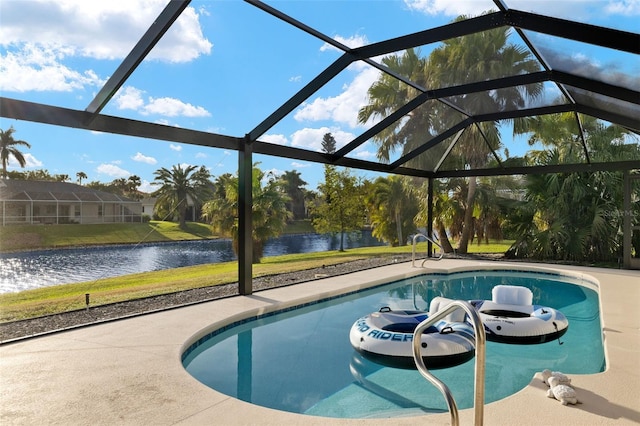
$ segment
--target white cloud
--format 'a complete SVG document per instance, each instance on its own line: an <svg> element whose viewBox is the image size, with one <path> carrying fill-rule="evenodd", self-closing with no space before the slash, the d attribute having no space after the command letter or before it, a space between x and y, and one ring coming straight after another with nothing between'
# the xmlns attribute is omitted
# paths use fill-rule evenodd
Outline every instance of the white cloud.
<svg viewBox="0 0 640 426"><path fill-rule="evenodd" d="M291 137L292 142L291 145L299 148L322 152L322 140L325 134L331 133L336 141L336 148L339 149L353 140L357 136L352 133L343 131L339 128L319 127L321 128L304 128L294 133ZM374 146L369 140L346 155L364 160L377 161L375 144ZM313 165L308 163L292 162L291 165L297 168L303 168L310 167Z"/></svg>
<svg viewBox="0 0 640 426"><path fill-rule="evenodd" d="M140 162L152 165L157 164L157 160L154 157L146 156L139 152L138 152L132 157L131 157L133 161Z"/></svg>
<svg viewBox="0 0 640 426"><path fill-rule="evenodd" d="M448 0L404 0L405 4L409 9L430 15L443 14L450 16L467 15L477 15L487 10L487 7L495 9L492 3L483 1L471 0L458 0L454 1Z"/></svg>
<svg viewBox="0 0 640 426"><path fill-rule="evenodd" d="M313 165L309 163L305 163L295 162L295 161L291 163L291 166L295 168L307 168L312 166Z"/></svg>
<svg viewBox="0 0 640 426"><path fill-rule="evenodd" d="M299 75L295 76L293 76L289 78L289 81L292 82L296 82L296 83L301 81L302 79L303 78Z"/></svg>
<svg viewBox="0 0 640 426"><path fill-rule="evenodd" d="M174 98L165 97L161 98L154 98L150 97L148 102L140 112L145 115L152 114L157 114L172 117L178 116L195 117L208 117L212 115L207 110L202 107L196 106L186 103Z"/></svg>
<svg viewBox="0 0 640 426"><path fill-rule="evenodd" d="M603 7L603 0L573 0L555 1L507 0L507 6L512 9L527 11L568 19L575 19L577 13L584 15L589 15L606 13L612 15L632 16L640 14L640 0L611 0ZM475 16L490 10L498 10L493 3L488 1L468 0L404 0L405 5L411 10L431 15L442 14L453 17L460 15L468 15Z"/></svg>
<svg viewBox="0 0 640 426"><path fill-rule="evenodd" d="M76 71L60 63L60 55L53 50L30 44L20 51L7 51L5 55L0 55L0 90L14 92L39 91L56 91L65 92L84 88L88 86L99 86L104 83L91 69L83 72Z"/></svg>
<svg viewBox="0 0 640 426"><path fill-rule="evenodd" d="M322 152L322 140L325 134L331 133L336 141L336 145L338 149L354 139L355 135L349 132L345 132L338 128L320 127L322 128L306 128L296 131L291 137L291 146Z"/></svg>
<svg viewBox="0 0 640 426"><path fill-rule="evenodd" d="M147 180L142 180L142 182L140 186L139 185L139 190L142 192L149 193L153 192L157 189L157 185L152 184L152 183Z"/></svg>
<svg viewBox="0 0 640 426"><path fill-rule="evenodd" d="M606 15L615 16L631 16L640 15L640 0L609 0L606 2L602 0L568 0L552 2L548 1L514 0L508 0L507 3L510 8L538 13L574 20L591 19L587 17L593 17L602 18ZM581 19L576 19L578 15Z"/></svg>
<svg viewBox="0 0 640 426"><path fill-rule="evenodd" d="M166 4L166 0L118 0L102 1L70 0L32 0L28 1L0 1L0 14L2 21L0 28L0 45L6 49L5 55L0 55L0 90L15 92L38 91L70 91L102 86L107 79L102 79L91 69L80 70L71 62L81 57L102 60L123 59L161 12ZM211 52L212 44L203 36L198 14L193 7L188 7L176 21L150 53L147 59L171 62L188 62Z"/></svg>
<svg viewBox="0 0 640 426"><path fill-rule="evenodd" d="M260 137L260 141L276 144L281 145L288 145L288 142L287 137L281 134L266 134Z"/></svg>
<svg viewBox="0 0 640 426"><path fill-rule="evenodd" d="M30 153L22 153L25 160L25 168L33 168L40 167L44 164ZM21 168L20 164L16 161L14 157L10 156L8 161L7 168L10 169L14 168L17 169Z"/></svg>
<svg viewBox="0 0 640 426"><path fill-rule="evenodd" d="M640 15L640 0L622 0L618 1L610 1L605 9L612 14L617 14L631 16Z"/></svg>
<svg viewBox="0 0 640 426"><path fill-rule="evenodd" d="M3 22L0 28L0 42L3 46L30 43L50 46L57 50L63 50L69 55L87 57L98 59L120 59L124 58L164 8L167 0L116 0L104 1L68 0L30 0L29 2L15 1L3 1L0 10L3 17ZM188 7L175 22L158 44L150 53L149 58L172 62L187 62L211 51L212 44L203 36L198 14L193 7Z"/></svg>
<svg viewBox="0 0 640 426"><path fill-rule="evenodd" d="M44 164L43 163L30 153L26 153L22 156L24 156L26 163L26 167L40 167Z"/></svg>
<svg viewBox="0 0 640 426"><path fill-rule="evenodd" d="M356 157L360 159L372 161L376 161L377 159L376 153L371 151L359 149L355 151L355 153L351 155Z"/></svg>
<svg viewBox="0 0 640 426"><path fill-rule="evenodd" d="M137 110L143 108L144 104L144 101L142 96L144 92L143 91L130 86L126 86L120 89L113 98L113 100L118 108L118 109L122 110L127 109Z"/></svg>
<svg viewBox="0 0 640 426"><path fill-rule="evenodd" d="M208 158L208 156L207 154L202 152L198 152L197 154L196 152L195 158L200 159L204 159Z"/></svg>
<svg viewBox="0 0 640 426"><path fill-rule="evenodd" d="M366 35L356 35L349 37L343 37L338 35L334 37L334 40L350 48L355 48L363 46L369 43ZM341 50L327 43L325 43L320 47L320 51L325 51L330 50L339 51Z"/></svg>
<svg viewBox="0 0 640 426"><path fill-rule="evenodd" d="M322 98L318 97L310 103L304 102L299 110L298 109L294 115L295 120L300 122L305 121L314 121L327 120L331 118L333 110L337 107L336 97L332 98Z"/></svg>
<svg viewBox="0 0 640 426"><path fill-rule="evenodd" d="M168 60L172 62L188 62L196 59L203 54L209 54L213 46L211 42L204 37L199 21L199 16L193 7L187 7L178 19L172 26L151 53L149 57L152 59Z"/></svg>
<svg viewBox="0 0 640 426"><path fill-rule="evenodd" d="M310 103L304 103L301 108L296 111L294 118L298 121L309 121L332 120L339 123L348 124L351 128L355 128L360 125L357 120L358 110L367 103L367 91L379 76L379 71L372 67L368 66L358 73L351 83L344 88L343 92L334 97L323 98L319 97L315 99Z"/></svg>
<svg viewBox="0 0 640 426"><path fill-rule="evenodd" d="M204 108L180 101L179 99L165 97L161 98L156 98L150 97L145 101L144 96L145 92L134 87L130 86L125 86L118 91L113 99L117 108L135 110L144 115L156 114L168 117L182 116L191 117L208 117L212 115ZM169 124L164 120L157 120L163 122L160 124Z"/></svg>
<svg viewBox="0 0 640 426"><path fill-rule="evenodd" d="M125 178L130 177L131 173L121 168L114 164L106 164L102 163L96 168L96 172L115 178Z"/></svg>
<svg viewBox="0 0 640 426"><path fill-rule="evenodd" d="M180 145L170 144L169 146L171 150L178 152L180 152L182 150L182 146Z"/></svg>

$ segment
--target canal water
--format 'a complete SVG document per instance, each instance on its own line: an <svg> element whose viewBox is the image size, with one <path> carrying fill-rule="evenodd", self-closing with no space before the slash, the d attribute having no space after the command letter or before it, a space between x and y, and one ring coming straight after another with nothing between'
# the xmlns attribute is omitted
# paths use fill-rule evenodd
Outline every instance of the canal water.
<svg viewBox="0 0 640 426"><path fill-rule="evenodd" d="M231 240L227 239L208 240L145 244L89 247L0 254L0 293L8 293L61 284L89 281L122 275L196 265L232 261L237 259L232 249ZM337 250L340 246L340 236L313 234L284 235L270 240L264 246L264 257L300 253L306 253ZM345 236L345 248L352 248L385 245L371 236L370 230Z"/></svg>

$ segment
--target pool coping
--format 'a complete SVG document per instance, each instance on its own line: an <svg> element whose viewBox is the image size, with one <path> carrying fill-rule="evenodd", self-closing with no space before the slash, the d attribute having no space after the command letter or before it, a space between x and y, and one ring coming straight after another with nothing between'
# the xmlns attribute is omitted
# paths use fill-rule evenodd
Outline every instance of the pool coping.
<svg viewBox="0 0 640 426"><path fill-rule="evenodd" d="M538 377L517 394L484 406L484 422L491 425L534 424L629 424L640 424L640 311L635 307L640 298L640 272L634 271L524 263L445 259L426 263L427 268L412 268L410 263L402 263L296 285L257 292L249 296L239 296L30 339L0 347L0 421L4 424L172 424L188 425L211 424L316 424L320 425L383 424L410 424L427 421L431 424L449 424L449 414L443 414L387 419L333 419L294 414L256 406L219 393L199 383L184 370L181 363L182 354L191 343L215 329L253 315L259 315L347 292L365 289L386 282L426 273L449 273L467 270L538 270L596 280L599 288L607 366L603 373L571 376L582 404L566 406L546 397L546 387ZM460 410L460 424L472 424L473 409Z"/></svg>

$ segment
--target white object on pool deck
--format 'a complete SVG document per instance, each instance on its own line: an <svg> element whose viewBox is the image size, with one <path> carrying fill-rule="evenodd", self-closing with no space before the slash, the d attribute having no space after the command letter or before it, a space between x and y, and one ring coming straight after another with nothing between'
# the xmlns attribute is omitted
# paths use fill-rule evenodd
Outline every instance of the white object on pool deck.
<svg viewBox="0 0 640 426"><path fill-rule="evenodd" d="M485 328L487 340L496 342L518 344L535 344L542 343L557 339L561 345L560 337L565 334L569 327L568 319L558 310L548 307L533 304L533 295L530 289L521 286L497 285L492 290L492 300L475 300L470 302L478 311Z"/></svg>
<svg viewBox="0 0 640 426"><path fill-rule="evenodd" d="M549 380L552 377L556 377L558 381L558 384L571 385L571 379L567 376L561 372L557 371L552 371L548 369L544 369L540 374L542 378L543 383L548 384L546 385L550 387Z"/></svg>
<svg viewBox="0 0 640 426"><path fill-rule="evenodd" d="M582 403L578 400L576 390L568 385L564 384L560 384L560 378L555 376L551 376L548 381L550 388L547 392L547 396L550 398L554 398L561 402L565 406L569 404L577 404Z"/></svg>
<svg viewBox="0 0 640 426"><path fill-rule="evenodd" d="M402 310L394 311L387 307L383 307L380 311L369 314L357 320L350 329L350 341L352 346L365 357L377 363L393 367L408 368L415 368L412 345L414 332L417 326L428 317L429 313L422 311L408 311ZM475 351L475 340L472 326L464 321L465 313L461 310L457 310L433 326L428 328L422 336L422 356L427 368L442 368L451 367L465 362L474 357ZM431 301L430 312L436 312L442 307L446 306L451 300L439 297Z"/></svg>

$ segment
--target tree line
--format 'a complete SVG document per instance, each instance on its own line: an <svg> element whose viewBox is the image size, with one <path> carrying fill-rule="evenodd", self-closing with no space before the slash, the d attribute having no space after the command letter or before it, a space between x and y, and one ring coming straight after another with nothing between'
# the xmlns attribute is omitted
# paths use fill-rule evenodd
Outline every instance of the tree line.
<svg viewBox="0 0 640 426"><path fill-rule="evenodd" d="M615 261L622 253L622 215L618 214L622 205L622 173L603 171L591 173L559 173L542 175L485 177L475 179L475 196L469 205L470 178L434 179L434 232L445 252L465 252L463 234L469 210L472 218L467 244L506 239L516 240L506 254L510 258L529 258L545 260L596 261ZM372 180L359 178L348 169L325 164L324 179L316 191L308 190L298 170L288 171L279 176L266 173L256 163L252 171L254 260L261 260L264 243L282 232L286 224L294 220L309 219L317 233L333 233L341 236L341 251L347 233L369 226L374 237L393 246L408 244L411 236L427 227L427 179L395 175L382 176ZM88 187L138 199L147 196L157 197L155 216L159 219L174 220L185 228L188 203L201 212L200 220L210 224L218 235L232 238L235 250L238 243L238 176L227 173L214 178L205 166L175 166L169 169L161 168L154 173L157 190L150 194L139 192L140 178L135 176L106 183L88 182ZM588 144L598 156L640 158L638 144L610 143L611 134L620 139L623 134L593 120L584 120ZM575 143L572 149L553 138L547 149L531 152L530 156L536 164L556 164L574 161L580 150ZM7 177L17 179L68 181L44 170L9 173ZM325 134L322 145L325 152L335 152L335 141L331 134ZM551 123L539 123L542 129L533 133L543 139ZM640 238L634 234L633 245L636 253L640 252ZM636 203L632 206L634 218L640 217L640 206ZM78 183L87 176L81 172L77 172ZM634 196L640 199L640 188L634 188Z"/></svg>

